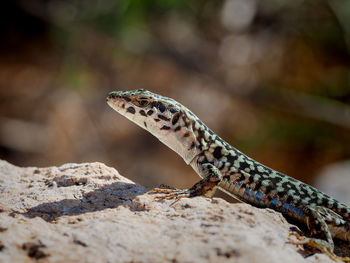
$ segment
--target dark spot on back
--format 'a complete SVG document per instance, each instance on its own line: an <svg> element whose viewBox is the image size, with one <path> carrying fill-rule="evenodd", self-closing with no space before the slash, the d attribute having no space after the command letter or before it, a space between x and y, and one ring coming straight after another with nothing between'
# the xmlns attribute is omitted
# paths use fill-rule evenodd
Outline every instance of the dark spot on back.
<svg viewBox="0 0 350 263"><path fill-rule="evenodd" d="M246 179L245 175L241 174L240 173L240 177L238 181L240 182L245 180Z"/></svg>
<svg viewBox="0 0 350 263"><path fill-rule="evenodd" d="M324 197L323 196L321 204L325 207L328 207L329 209L329 205L330 207L328 200L329 202L329 199Z"/></svg>
<svg viewBox="0 0 350 263"><path fill-rule="evenodd" d="M283 196L287 193L284 191L280 191L282 192L277 192L277 194L280 198L285 197Z"/></svg>
<svg viewBox="0 0 350 263"><path fill-rule="evenodd" d="M135 114L135 108L134 108L130 106L130 107L127 108L127 112L132 113L130 114Z"/></svg>
<svg viewBox="0 0 350 263"><path fill-rule="evenodd" d="M294 198L292 197L294 196L289 195L286 200L286 203L291 204L292 203Z"/></svg>
<svg viewBox="0 0 350 263"><path fill-rule="evenodd" d="M169 126L163 125L165 126L161 127L161 130L169 130L171 128Z"/></svg>
<svg viewBox="0 0 350 263"><path fill-rule="evenodd" d="M295 184L288 182L283 182L282 185L283 188L287 190L287 191L291 189L295 191L296 192L298 192L298 190ZM278 177L272 179L274 179L274 181L271 181L275 184L279 183L282 180ZM278 178L277 180L275 179Z"/></svg>
<svg viewBox="0 0 350 263"><path fill-rule="evenodd" d="M149 114L149 116L153 114L154 111L153 110L149 110L147 113L148 116Z"/></svg>
<svg viewBox="0 0 350 263"><path fill-rule="evenodd" d="M184 126L188 128L190 123L188 119L184 114L182 117L184 124Z"/></svg>
<svg viewBox="0 0 350 263"><path fill-rule="evenodd" d="M144 120L144 125L147 129L147 124Z"/></svg>
<svg viewBox="0 0 350 263"><path fill-rule="evenodd" d="M221 146L217 146L214 150L213 155L215 158L220 159L222 156L222 151L221 153L222 148Z"/></svg>
<svg viewBox="0 0 350 263"><path fill-rule="evenodd" d="M239 164L241 166L239 167L242 171L243 170L246 168L250 168L250 165L245 161L244 162L240 162Z"/></svg>
<svg viewBox="0 0 350 263"><path fill-rule="evenodd" d="M147 116L144 110L140 110L139 112L141 115L146 117Z"/></svg>
<svg viewBox="0 0 350 263"><path fill-rule="evenodd" d="M194 130L195 128L196 121L194 119L191 124L193 128ZM184 118L183 119L184 121Z"/></svg>
<svg viewBox="0 0 350 263"><path fill-rule="evenodd" d="M159 122L160 120L161 119L155 118L154 121Z"/></svg>
<svg viewBox="0 0 350 263"><path fill-rule="evenodd" d="M180 130L181 130L181 126L177 126L174 130L176 132Z"/></svg>
<svg viewBox="0 0 350 263"><path fill-rule="evenodd" d="M173 108L169 108L169 110L171 113L175 113L179 111Z"/></svg>
<svg viewBox="0 0 350 263"><path fill-rule="evenodd" d="M261 181L257 181L253 190L256 191L260 190L261 185L262 185Z"/></svg>
<svg viewBox="0 0 350 263"><path fill-rule="evenodd" d="M274 188L271 186L266 186L266 190L264 192L265 196L269 196L269 194Z"/></svg>
<svg viewBox="0 0 350 263"><path fill-rule="evenodd" d="M198 133L197 139L200 141L203 139L204 141L204 131L200 129L197 131Z"/></svg>
<svg viewBox="0 0 350 263"><path fill-rule="evenodd" d="M228 162L232 164L234 163L234 162L237 158L237 156L234 156L230 154L228 155L226 155L227 161Z"/></svg>
<svg viewBox="0 0 350 263"><path fill-rule="evenodd" d="M187 137L191 134L188 132L184 134L183 137Z"/></svg>

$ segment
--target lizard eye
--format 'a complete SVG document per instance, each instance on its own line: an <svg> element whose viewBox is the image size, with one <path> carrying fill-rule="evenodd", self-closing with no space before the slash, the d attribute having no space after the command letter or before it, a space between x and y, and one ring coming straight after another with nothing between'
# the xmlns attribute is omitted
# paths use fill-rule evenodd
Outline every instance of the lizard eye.
<svg viewBox="0 0 350 263"><path fill-rule="evenodd" d="M151 102L146 98L142 98L135 100L134 103L136 106L141 107L145 107Z"/></svg>

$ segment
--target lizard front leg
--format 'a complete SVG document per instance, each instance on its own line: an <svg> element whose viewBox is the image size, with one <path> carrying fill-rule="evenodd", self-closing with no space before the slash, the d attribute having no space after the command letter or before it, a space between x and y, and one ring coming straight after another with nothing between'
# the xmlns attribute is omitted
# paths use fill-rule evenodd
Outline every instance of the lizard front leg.
<svg viewBox="0 0 350 263"><path fill-rule="evenodd" d="M209 163L201 164L200 168L203 179L199 181L190 188L188 189L182 189L160 188L155 188L151 190L151 192L160 193L163 195L157 197L157 199L170 199L175 198L177 199L187 197L192 197L204 195L204 196L211 197L214 195L218 185L222 179L222 175L220 171L213 165Z"/></svg>

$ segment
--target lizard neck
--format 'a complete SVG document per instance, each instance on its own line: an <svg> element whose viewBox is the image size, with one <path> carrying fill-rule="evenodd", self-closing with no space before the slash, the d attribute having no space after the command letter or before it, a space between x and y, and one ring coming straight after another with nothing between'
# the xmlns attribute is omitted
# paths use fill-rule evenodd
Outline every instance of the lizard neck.
<svg viewBox="0 0 350 263"><path fill-rule="evenodd" d="M207 144L205 141L204 130L205 125L200 121L198 117L193 114L190 110L181 105L181 107L172 117L170 114L165 116L168 120L168 125L166 130L163 129L163 125L160 129L157 125L152 125L152 122L146 126L139 124L139 126L147 130L156 137L163 143L182 157L187 164L191 164L195 160L197 160L197 156L202 153L205 148ZM151 116L148 118L152 118Z"/></svg>
<svg viewBox="0 0 350 263"><path fill-rule="evenodd" d="M186 164L190 164L195 160L199 153L199 149L194 145L196 145L195 140L196 140L192 131L188 129L183 127L181 131L174 132L170 132L164 136L165 135L159 136L157 132L153 133L159 140L170 148L183 158L186 163Z"/></svg>

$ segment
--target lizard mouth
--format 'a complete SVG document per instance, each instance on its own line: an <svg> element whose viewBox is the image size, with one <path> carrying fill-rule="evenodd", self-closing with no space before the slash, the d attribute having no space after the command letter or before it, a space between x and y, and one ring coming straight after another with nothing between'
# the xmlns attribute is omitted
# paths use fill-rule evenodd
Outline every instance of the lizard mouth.
<svg viewBox="0 0 350 263"><path fill-rule="evenodd" d="M106 99L108 105L116 111L120 113L126 112L129 106L131 105L127 102L131 100L127 97L121 95L120 92L114 92L116 91L109 93Z"/></svg>
<svg viewBox="0 0 350 263"><path fill-rule="evenodd" d="M136 118L136 116L141 118L144 120L147 116L153 114L145 114L147 113L151 113L155 110L151 108L161 105L158 103L154 104L154 98L152 98L152 93L146 90L140 89L133 91L114 91L109 93L106 99L109 106L119 113L125 116L134 116L130 119ZM166 106L162 103L160 111L163 112L166 110Z"/></svg>

